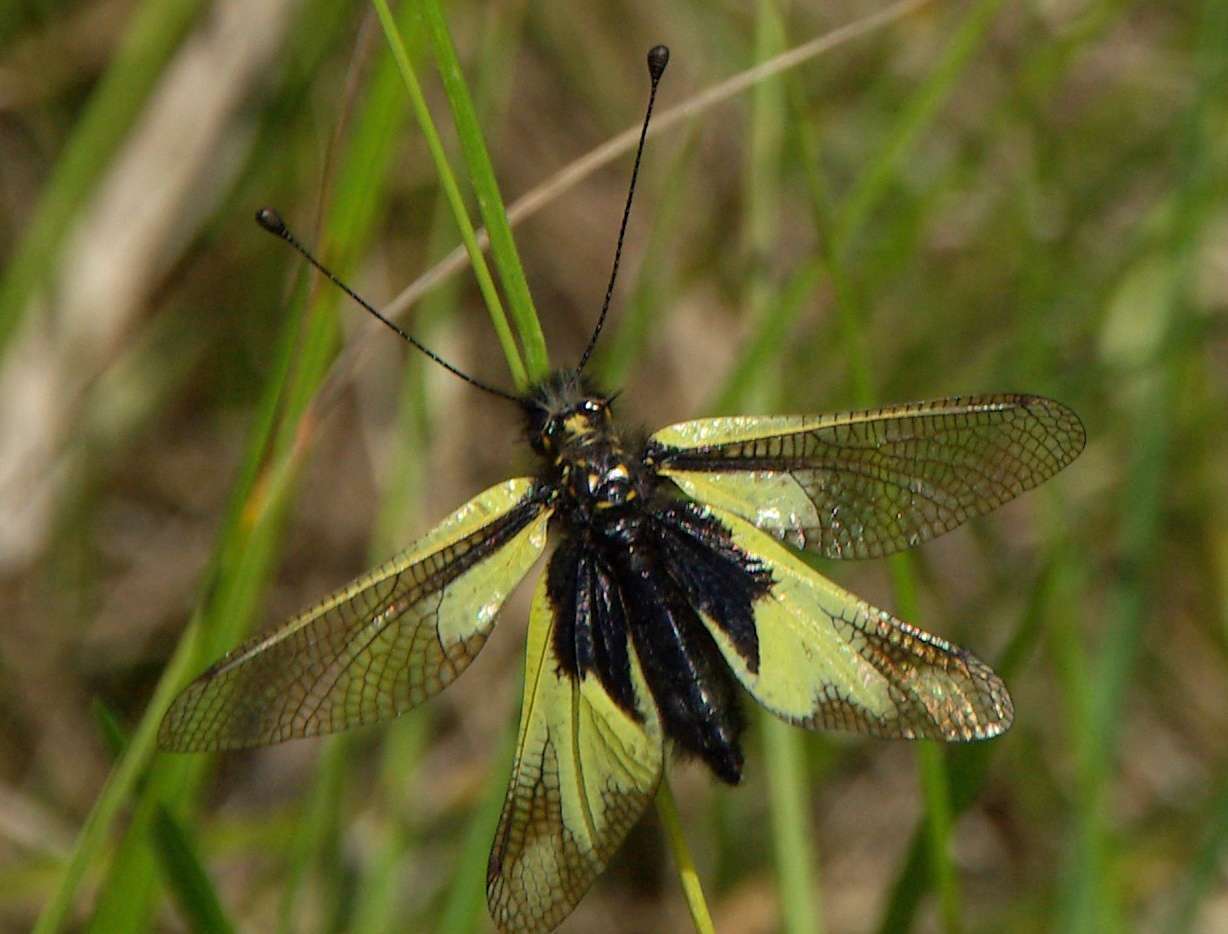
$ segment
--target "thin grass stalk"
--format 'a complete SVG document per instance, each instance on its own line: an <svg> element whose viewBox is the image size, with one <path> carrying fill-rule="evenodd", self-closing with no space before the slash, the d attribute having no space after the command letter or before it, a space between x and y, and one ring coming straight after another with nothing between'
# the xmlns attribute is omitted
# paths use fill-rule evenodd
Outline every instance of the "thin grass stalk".
<svg viewBox="0 0 1228 934"><path fill-rule="evenodd" d="M802 43L769 61L740 72L687 99L683 103L661 110L654 120L648 136L654 137L682 123L693 120L706 111L733 98L759 82L797 67L847 43L897 22L931 4L934 0L902 0L896 3ZM515 200L508 208L508 221L513 226L530 217L587 177L634 149L641 129L637 124L573 161L551 177ZM384 310L389 317L399 317L441 283L464 268L469 261L469 246L463 243L412 282L385 305ZM336 388L349 378L359 356L359 351L380 327L373 321L365 337L348 347L331 372L324 397L328 400L337 398ZM484 249L490 243L484 229L477 232L478 247ZM329 403L325 401L319 408L326 409Z"/></svg>
<svg viewBox="0 0 1228 934"><path fill-rule="evenodd" d="M805 263L789 277L755 331L745 340L739 356L710 403L704 406L705 413L728 415L745 409L748 390L759 372L783 355L787 340L806 303L811 300L823 280L825 268L822 259L814 258Z"/></svg>
<svg viewBox="0 0 1228 934"><path fill-rule="evenodd" d="M776 883L782 916L782 930L799 934L820 934L824 929L821 916L815 867L817 860L811 827L808 770L803 742L805 734L796 726L765 712L759 718L764 760L764 767L769 793L772 847L778 876Z"/></svg>
<svg viewBox="0 0 1228 934"><path fill-rule="evenodd" d="M787 105L781 80L759 82L752 91L747 166L745 184L748 213L746 231L750 268L745 300L760 339L752 343L760 349L774 337L783 337L801 302L782 301L770 277L768 258L775 254L780 236L780 178ZM764 768L768 783L771 835L783 929L791 934L814 934L822 930L814 871L816 860L807 826L807 766L803 749L804 733L778 721L767 710L759 710L757 718L763 742ZM775 0L757 0L753 58L767 62L784 50L786 42L783 18ZM771 367L742 371L755 376L738 384L753 409L780 397L781 369ZM802 290L795 289L795 294L808 292L803 279Z"/></svg>
<svg viewBox="0 0 1228 934"><path fill-rule="evenodd" d="M781 167L785 120L784 89L780 80L759 82L752 90L750 97L747 156L743 177L743 193L747 207L743 231L746 268L742 301L754 326L769 313L769 306L775 293L770 259L779 249L781 204ZM756 0L752 54L755 61L767 61L785 48L784 22L774 0ZM757 380L749 387L749 404L755 408L779 397L781 368L772 367L759 374Z"/></svg>
<svg viewBox="0 0 1228 934"><path fill-rule="evenodd" d="M491 743L496 753L489 762L489 775L480 805L468 816L459 851L453 858L451 871L435 921L439 934L468 934L481 926L482 899L473 896L482 892L486 876L489 850L504 797L503 793L513 760L517 732L515 719L508 717ZM481 120L497 126L509 103L512 84L506 77L515 53L515 41L522 29L526 11L525 0L487 10L487 28L482 41L483 53L476 81L476 109ZM450 315L453 305L446 289L435 293L424 308L433 318ZM444 254L446 236L442 225L435 226L435 257ZM426 436L425 413L419 417L419 433Z"/></svg>
<svg viewBox="0 0 1228 934"><path fill-rule="evenodd" d="M198 855L195 843L180 822L165 808L159 807L153 823L154 845L157 850L160 864L166 874L167 885L176 899L184 916L197 934L229 934L236 929L223 908L219 897Z"/></svg>
<svg viewBox="0 0 1228 934"><path fill-rule="evenodd" d="M950 849L950 843L953 823L949 781L944 748L935 741L921 740L916 743L916 754L924 808L928 858L932 884L938 896L943 928L950 934L957 934L962 928L959 883ZM912 557L905 552L888 558L895 604L901 617L918 625L920 615ZM867 373L864 378L868 381L872 378Z"/></svg>
<svg viewBox="0 0 1228 934"><path fill-rule="evenodd" d="M412 783L416 782L420 755L432 732L433 710L425 706L389 725L384 739L379 784L380 803L385 812L377 854L361 875L350 929L356 934L373 934L394 929L402 909L396 896L402 892L406 853L413 847L415 835L405 824L403 810L413 807ZM420 506L429 488L430 472L422 454L433 442L431 399L426 390L428 362L413 355L406 360L397 408L398 412L389 476L397 480L384 488L374 539L377 557L399 548L424 518ZM505 80L524 18L524 2L506 7L492 7L487 13L477 95L478 112L495 125L507 106L510 83ZM418 334L427 336L458 307L459 289L454 280L427 297L415 318ZM454 238L450 210L444 197L437 198L429 230L427 255L433 258L444 255ZM489 827L475 814L470 823L484 831ZM499 740L500 749L511 741L510 734ZM511 734L510 723L503 733ZM472 887L467 893L472 903Z"/></svg>
<svg viewBox="0 0 1228 934"><path fill-rule="evenodd" d="M989 29L1005 0L980 0L970 7L955 29L936 65L919 90L906 104L900 117L857 181L835 219L832 240L837 246L836 259L844 261L870 216L882 203L890 187L897 179L905 158L912 152L941 107L946 103L970 60L985 42Z"/></svg>
<svg viewBox="0 0 1228 934"><path fill-rule="evenodd" d="M288 865L279 897L278 930L282 934L290 934L303 928L299 915L307 903L308 881L323 856L336 842L341 822L341 812L347 767L354 743L351 736L336 735L323 738L308 799L296 824L288 856ZM319 873L320 879L310 886L310 900L317 903L324 917L331 916L327 882L330 873Z"/></svg>
<svg viewBox="0 0 1228 934"><path fill-rule="evenodd" d="M530 382L538 382L549 373L549 361L544 336L532 300L476 112L446 23L437 0L421 0L420 8L449 104L481 216L491 242L491 248L524 354Z"/></svg>
<svg viewBox="0 0 1228 934"><path fill-rule="evenodd" d="M522 390L530 383L528 375L497 290L477 241L476 234L416 74L406 46L402 40L396 23L385 0L372 0L410 97L412 107L434 162L439 181L452 210L492 323L517 389Z"/></svg>
<svg viewBox="0 0 1228 934"><path fill-rule="evenodd" d="M677 869L684 896L697 934L716 934L703 891L701 882L682 828L676 804L667 777L663 773L656 797L656 808Z"/></svg>
<svg viewBox="0 0 1228 934"><path fill-rule="evenodd" d="M382 743L383 750L377 793L381 806L380 835L375 856L363 864L348 930L353 934L382 934L404 924L404 897L406 873L409 867L407 856L412 850L416 836L406 825L404 817L406 791L416 776L416 770L430 737L430 720L423 708L409 713L390 725Z"/></svg>
<svg viewBox="0 0 1228 934"><path fill-rule="evenodd" d="M767 710L760 710L757 717L763 741L764 768L768 784L773 848L783 929L790 934L816 934L822 930L814 871L816 858L807 829L807 768L803 749L804 733L780 722ZM780 301L770 277L768 259L776 251L780 235L780 177L787 107L783 83L779 79L758 83L752 93L746 178L747 216L747 247L751 268L745 300L762 336L783 335L800 304ZM785 26L775 0L757 0L754 45L754 60L769 61L786 47ZM753 409L780 396L780 368L757 369L754 379L740 384L747 389Z"/></svg>
<svg viewBox="0 0 1228 934"><path fill-rule="evenodd" d="M505 254L500 265L509 294L514 295L523 289L522 304L513 310L534 381L540 378L548 371L548 359L540 326L530 300L501 199L473 108L444 20L436 4L426 0L423 8L432 37L438 64L452 108L468 167L492 241L492 249L498 258L501 249ZM688 878L685 873L695 873L675 814L669 839L683 877L683 887L697 925L706 917L709 930L711 925L696 877ZM404 48L391 34L388 39L403 50L398 56L412 95L422 98L407 55L402 53ZM469 251L471 261L478 262L481 256L475 245ZM668 807L673 800L664 801L659 793L657 808ZM386 10L385 0L373 0L378 9Z"/></svg>

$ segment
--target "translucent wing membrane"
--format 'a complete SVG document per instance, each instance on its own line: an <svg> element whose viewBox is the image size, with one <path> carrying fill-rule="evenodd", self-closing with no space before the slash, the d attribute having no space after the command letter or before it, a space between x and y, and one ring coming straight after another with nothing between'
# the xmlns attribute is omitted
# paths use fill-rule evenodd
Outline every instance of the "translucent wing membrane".
<svg viewBox="0 0 1228 934"><path fill-rule="evenodd" d="M704 617L718 646L737 678L762 705L785 720L809 727L860 732L878 736L963 741L992 737L1008 729L1014 713L1005 684L982 662L962 649L905 623L834 585L742 518L715 507L705 508L731 531L733 544L758 560L773 577L772 587L753 604L758 652L750 652L709 616Z"/></svg>
<svg viewBox="0 0 1228 934"><path fill-rule="evenodd" d="M189 751L250 747L334 731L396 716L440 691L463 671L483 646L503 602L544 550L549 511L529 479L514 479L498 485L475 497L412 547L269 634L238 647L191 684L173 703L162 724L158 743L166 750Z"/></svg>
<svg viewBox="0 0 1228 934"><path fill-rule="evenodd" d="M691 497L727 509L795 545L831 558L868 558L886 555L941 535L975 516L985 514L1057 473L1080 453L1086 440L1083 426L1072 410L1044 397L1004 394L950 398L866 411L819 416L728 417L699 420L668 427L654 435L650 454L661 470Z"/></svg>
<svg viewBox="0 0 1228 934"><path fill-rule="evenodd" d="M630 668L638 717L632 716L609 696L592 670L576 678L561 665L557 652L555 610L548 595L546 575L542 575L534 597L529 627L523 705L514 769L489 861L487 891L490 913L503 932L552 930L573 909L651 801L662 773L663 741L659 719L632 648Z"/></svg>

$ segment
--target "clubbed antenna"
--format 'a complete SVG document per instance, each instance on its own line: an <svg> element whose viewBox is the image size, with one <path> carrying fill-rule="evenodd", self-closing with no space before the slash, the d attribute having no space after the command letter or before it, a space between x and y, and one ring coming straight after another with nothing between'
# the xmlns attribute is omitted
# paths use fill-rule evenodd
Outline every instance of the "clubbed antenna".
<svg viewBox="0 0 1228 934"><path fill-rule="evenodd" d="M619 266L620 259L648 128L660 79L668 63L669 51L665 45L657 45L648 52L647 61L651 82L649 98L635 157L626 204L619 231L610 279L600 313L592 335L577 367L577 372L582 371L591 355L603 328L612 297Z"/></svg>
<svg viewBox="0 0 1228 934"><path fill-rule="evenodd" d="M511 401L519 401L519 397L485 383L463 372L426 347L389 319L354 291L327 268L292 234L276 210L266 207L257 211L256 220L262 228L283 240L297 251L320 272L362 307L407 342L440 366L469 384L483 391Z"/></svg>

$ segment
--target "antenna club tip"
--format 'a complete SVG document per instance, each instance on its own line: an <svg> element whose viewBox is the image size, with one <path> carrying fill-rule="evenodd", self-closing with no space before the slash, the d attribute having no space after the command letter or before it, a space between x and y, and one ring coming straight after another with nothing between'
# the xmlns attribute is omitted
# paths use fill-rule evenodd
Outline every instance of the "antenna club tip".
<svg viewBox="0 0 1228 934"><path fill-rule="evenodd" d="M655 82L660 79L669 61L670 53L667 46L659 44L650 49L647 55L647 62L651 78Z"/></svg>
<svg viewBox="0 0 1228 934"><path fill-rule="evenodd" d="M267 231L278 236L285 236L287 229L285 224L278 212L272 208L268 207L263 207L256 212L255 217L258 224Z"/></svg>

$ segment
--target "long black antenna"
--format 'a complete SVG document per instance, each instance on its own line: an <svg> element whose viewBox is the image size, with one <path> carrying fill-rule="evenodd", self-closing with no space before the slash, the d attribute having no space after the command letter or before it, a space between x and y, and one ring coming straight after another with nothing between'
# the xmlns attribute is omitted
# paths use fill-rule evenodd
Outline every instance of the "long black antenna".
<svg viewBox="0 0 1228 934"><path fill-rule="evenodd" d="M354 291L327 268L292 234L279 214L273 208L265 207L257 211L256 220L261 227L282 239L297 251L321 273L367 311L407 342L443 368L476 388L504 399L519 402L520 397L485 383L463 372L429 349L389 319Z"/></svg>
<svg viewBox="0 0 1228 934"><path fill-rule="evenodd" d="M659 81L668 63L670 53L665 45L657 45L648 52L647 61L651 82L650 94L634 162L626 204L619 231L611 275L599 317L592 335L576 369L581 372L591 356L603 327L611 301L617 275L622 248L627 227L639 169Z"/></svg>

